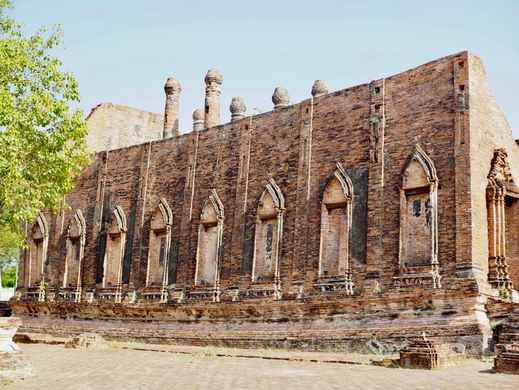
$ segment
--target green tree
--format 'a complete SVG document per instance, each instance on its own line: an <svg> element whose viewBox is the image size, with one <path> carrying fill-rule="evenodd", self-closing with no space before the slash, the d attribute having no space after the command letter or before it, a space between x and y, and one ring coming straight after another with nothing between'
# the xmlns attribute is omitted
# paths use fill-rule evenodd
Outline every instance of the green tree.
<svg viewBox="0 0 519 390"><path fill-rule="evenodd" d="M56 27L49 29L43 28L32 34L25 34L21 25L7 14L12 5L11 0L0 0L0 228L0 261L8 261L23 242L22 230L25 222L34 220L39 210L46 209L56 210L67 192L73 188L75 178L89 159L86 144L87 129L83 114L80 110L71 108L79 101L78 85L72 74L63 71L61 62L54 54L61 45L61 31Z"/></svg>
<svg viewBox="0 0 519 390"><path fill-rule="evenodd" d="M13 231L7 226L0 226L0 270L1 282L0 287L14 287L16 283L16 261L19 256L19 244L23 237L17 232Z"/></svg>
<svg viewBox="0 0 519 390"><path fill-rule="evenodd" d="M0 267L1 283L1 287L16 287L17 279L17 259L10 260L12 261L2 263L4 265Z"/></svg>

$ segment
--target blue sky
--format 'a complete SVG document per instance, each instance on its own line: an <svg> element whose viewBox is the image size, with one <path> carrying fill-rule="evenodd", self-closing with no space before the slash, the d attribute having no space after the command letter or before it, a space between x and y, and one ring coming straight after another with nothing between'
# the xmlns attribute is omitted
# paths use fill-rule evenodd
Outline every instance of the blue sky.
<svg viewBox="0 0 519 390"><path fill-rule="evenodd" d="M326 79L333 91L393 74L439 57L467 49L481 56L485 63L492 90L508 118L515 134L519 139L519 101L515 92L519 90L519 0L394 1L370 0L359 1L305 0L291 1L167 0L15 0L14 16L30 31L41 25L62 24L65 49L59 53L67 69L74 72L80 84L82 99L81 106L87 114L97 103L108 102L124 104L162 113L164 100L163 84L167 75L175 75L182 83L180 126L183 132L191 130L191 112L203 104L204 76L208 68L217 67L224 76L222 91L222 110L223 122L230 118L228 106L233 96L243 96L250 112L255 108L262 112L272 109L271 96L276 85L288 88L293 103L309 97L314 79Z"/></svg>

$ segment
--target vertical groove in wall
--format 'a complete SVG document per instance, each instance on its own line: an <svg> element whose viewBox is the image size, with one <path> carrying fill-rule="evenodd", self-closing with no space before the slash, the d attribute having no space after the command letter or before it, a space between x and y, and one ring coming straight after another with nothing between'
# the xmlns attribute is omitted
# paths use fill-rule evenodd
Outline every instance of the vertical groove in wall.
<svg viewBox="0 0 519 390"><path fill-rule="evenodd" d="M233 211L233 220L231 242L231 264L230 285L239 286L241 282L246 280L243 276L250 272L248 262L248 257L244 248L244 242L246 235L245 227L246 223L247 199L250 155L251 146L252 116L246 119L234 122L233 129L239 129L238 166L238 173L236 178L234 202L235 206L235 211Z"/></svg>
<svg viewBox="0 0 519 390"><path fill-rule="evenodd" d="M195 191L197 162L198 156L199 133L197 130L195 138L195 149L193 165L192 171L191 168L188 175L188 181L189 179L189 173L191 176L191 192L190 197L189 218L190 222L192 219L193 206Z"/></svg>
<svg viewBox="0 0 519 390"><path fill-rule="evenodd" d="M248 190L249 174L250 164L251 146L253 130L253 122L252 117L251 115L249 122L248 144L247 149L246 167L245 174L245 188L244 193L243 210L243 214L246 215L247 205Z"/></svg>
<svg viewBox="0 0 519 390"><path fill-rule="evenodd" d="M179 234L177 252L176 275L176 284L180 287L191 282L188 278L190 278L192 253L191 240L192 219L198 217L193 215L195 208L195 199L199 199L193 187L196 184L192 177L195 160L194 162L195 153L197 161L199 157L199 152L194 150L200 148L201 140L199 131L195 130L190 136L188 142L186 139L185 147L182 152L185 157L185 176L184 189L182 195L182 199ZM197 163L197 169L202 171L203 166L198 167L198 162ZM180 261L184 257L186 261ZM204 176L199 176L199 179ZM191 203L191 196L193 199ZM196 251L196 247L193 249Z"/></svg>
<svg viewBox="0 0 519 390"><path fill-rule="evenodd" d="M213 182L212 188L218 190L218 188L220 184L220 176L221 178L220 171L221 157L223 145L224 143L222 139L222 134L219 129L215 132L216 154L216 161L215 166L213 172L213 179L212 184Z"/></svg>
<svg viewBox="0 0 519 390"><path fill-rule="evenodd" d="M469 88L469 81L468 74L470 65L466 54L462 60L455 60L453 66L453 86L454 124L454 159L455 183L456 225L455 233L456 247L456 271L459 276L473 276L474 270L474 266L471 251L472 241L470 211L471 199L470 176L470 153L469 128L468 106Z"/></svg>
<svg viewBox="0 0 519 390"><path fill-rule="evenodd" d="M140 204L136 207L140 207L139 225L137 233L138 235L138 260L136 266L136 274L133 279L135 287L140 287L140 278L146 275L141 275L142 263L147 261L147 253L144 253L143 249L144 237L143 233L147 201L149 174L151 159L151 154L153 141L151 141L147 144L144 174L143 176L142 165L141 165L139 182ZM131 259L130 261L129 269L131 269Z"/></svg>
<svg viewBox="0 0 519 390"><path fill-rule="evenodd" d="M384 231L384 165L385 153L384 149L385 141L386 120L385 95L386 84L385 79L379 79L371 82L369 86L369 120L368 124L369 138L368 198L368 228L366 266L366 289L373 291L376 284L373 280L377 280L381 277L385 267L391 269L392 265L384 263L384 243L383 239Z"/></svg>
<svg viewBox="0 0 519 390"><path fill-rule="evenodd" d="M308 154L307 171L307 193L306 198L307 202L310 198L311 186L311 173L312 153L312 149L313 127L313 117L314 101L313 96L310 100L310 115L308 133L308 151L307 156Z"/></svg>
<svg viewBox="0 0 519 390"><path fill-rule="evenodd" d="M144 180L144 184L142 192L142 206L140 222L139 229L142 229L144 223L146 207L147 195L148 184L148 180L150 164L152 144L153 141L152 141L148 143L147 154L145 173ZM142 241L142 236L141 238L141 243Z"/></svg>
<svg viewBox="0 0 519 390"><path fill-rule="evenodd" d="M104 152L100 154L101 158L102 166L98 168L97 176L96 207L94 213L94 235L97 235L100 231L102 227L102 213L104 205L104 195L106 183L106 178L108 159L108 152Z"/></svg>
<svg viewBox="0 0 519 390"><path fill-rule="evenodd" d="M313 106L314 102L313 98L302 103L299 112L299 155L297 173L297 187L295 203L295 211L294 216L295 220L293 232L293 248L291 255L291 266L292 270L290 274L292 281L304 282L306 277L309 276L308 283L312 284L313 282L311 273L313 265L306 262L311 262L307 255L308 245L307 239L309 232L308 225L309 203L311 192L311 169L310 165L311 151L311 141L313 125Z"/></svg>
<svg viewBox="0 0 519 390"><path fill-rule="evenodd" d="M104 227L103 222L105 218L105 198L107 183L107 177L109 157L109 151L107 151L102 153L101 158L102 166L98 175L98 187L96 203L98 205L97 214L97 218L95 221L95 225L93 235L95 238L95 251L96 255L94 269L95 267L95 284L102 282L102 274L103 260L106 241L103 231ZM87 273L83 273L84 276Z"/></svg>

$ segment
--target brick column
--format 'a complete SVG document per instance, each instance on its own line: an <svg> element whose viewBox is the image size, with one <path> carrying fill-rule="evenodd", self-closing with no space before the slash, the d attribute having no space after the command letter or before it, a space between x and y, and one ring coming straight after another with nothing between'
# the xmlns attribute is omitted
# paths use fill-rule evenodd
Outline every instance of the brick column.
<svg viewBox="0 0 519 390"><path fill-rule="evenodd" d="M471 219L472 207L471 203L470 166L470 129L468 100L469 90L468 69L469 65L467 59L463 59L454 62L453 66L454 112L454 124L455 148L454 152L455 164L455 189L456 219L456 276L462 278L472 278L485 279L481 265L474 263L472 256L472 224Z"/></svg>
<svg viewBox="0 0 519 390"><path fill-rule="evenodd" d="M182 89L180 83L173 76L167 79L164 87L166 98L164 118L163 138L168 138L179 135L179 123L178 119L179 107L180 94Z"/></svg>
<svg viewBox="0 0 519 390"><path fill-rule="evenodd" d="M205 127L208 128L220 125L220 87L223 81L223 77L218 70L214 69L210 69L207 73L205 80L206 85L205 104Z"/></svg>
<svg viewBox="0 0 519 390"><path fill-rule="evenodd" d="M238 146L239 150L238 173L236 181L235 204L235 208L233 218L231 252L231 268L232 272L231 279L231 284L236 284L245 289L249 286L250 282L252 265L250 261L251 257L245 254L244 246L247 203L251 144L253 135L253 123L252 116L244 120L234 121L233 126L235 129L239 129L240 138Z"/></svg>
<svg viewBox="0 0 519 390"><path fill-rule="evenodd" d="M148 249L144 244L145 236L148 232L148 229L144 229L146 211L148 200L148 194L151 193L150 188L150 176L152 145L152 141L141 146L141 158L139 174L138 195L136 200L135 215L133 223L133 232L130 230L132 221L128 221L128 226L129 232L128 237L132 253L125 253L125 260L129 262L128 266L129 270L128 280L130 289L139 288L145 284Z"/></svg>
<svg viewBox="0 0 519 390"><path fill-rule="evenodd" d="M298 172L297 179L297 187L295 221L293 232L293 239L294 245L292 257L292 280L296 283L305 282L304 290L312 289L313 285L316 281L318 268L317 259L308 259L308 219L311 184L310 180L311 164L312 132L313 98L300 103L300 113L298 126L300 135Z"/></svg>
<svg viewBox="0 0 519 390"><path fill-rule="evenodd" d="M92 228L90 238L86 243L85 253L90 252L94 252L94 256L88 257L94 261L89 263L85 261L82 265L82 287L88 289L97 287L95 285L102 282L102 262L104 257L106 240L105 239L103 221L107 218L105 213L110 211L110 199L106 197L107 178L109 155L109 151L99 153L96 157L95 168L97 179L95 205L92 222L87 224L87 230Z"/></svg>
<svg viewBox="0 0 519 390"><path fill-rule="evenodd" d="M176 276L176 284L178 288L190 287L194 285L194 268L192 246L196 246L196 242L191 242L192 229L198 228L192 225L195 197L197 189L196 186L199 140L199 132L195 129L185 141L185 153L187 157L185 176L186 178L183 192L182 203L182 213L180 217L180 225L178 243L178 258ZM198 109L193 114L193 128L199 129L200 122L203 117Z"/></svg>

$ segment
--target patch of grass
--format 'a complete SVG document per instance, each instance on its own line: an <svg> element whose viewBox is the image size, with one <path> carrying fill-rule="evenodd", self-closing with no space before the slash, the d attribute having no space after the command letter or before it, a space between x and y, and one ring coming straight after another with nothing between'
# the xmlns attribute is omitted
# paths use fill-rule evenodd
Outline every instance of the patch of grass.
<svg viewBox="0 0 519 390"><path fill-rule="evenodd" d="M13 379L5 378L1 378L0 380L0 384L1 386L5 386L9 385L14 384L14 380Z"/></svg>
<svg viewBox="0 0 519 390"><path fill-rule="evenodd" d="M384 360L380 360L376 361L372 359L371 364L376 366L388 368L400 368L399 359L387 358L382 359Z"/></svg>

